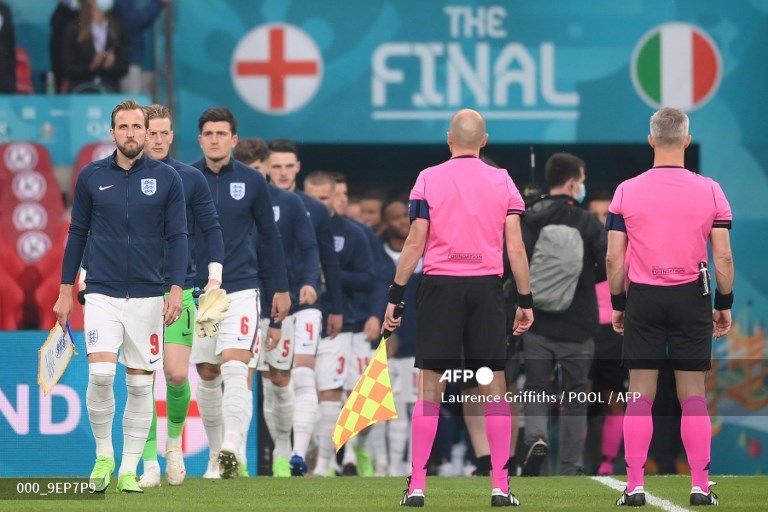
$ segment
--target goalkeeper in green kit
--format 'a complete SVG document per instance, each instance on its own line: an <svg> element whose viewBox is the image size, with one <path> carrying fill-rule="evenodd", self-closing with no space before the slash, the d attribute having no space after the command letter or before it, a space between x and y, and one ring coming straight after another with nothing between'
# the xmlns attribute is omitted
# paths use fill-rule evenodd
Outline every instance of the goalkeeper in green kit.
<svg viewBox="0 0 768 512"><path fill-rule="evenodd" d="M186 475L181 443L181 437L188 411L191 393L188 377L189 363L193 339L193 329L197 328L199 336L214 335L218 328L218 321L222 318L228 304L225 292L221 288L224 253L222 232L217 213L209 189L201 172L170 157L169 150L173 137L171 114L168 108L161 105L151 105L144 108L149 120L147 136L148 155L173 167L181 177L184 190L189 238L189 260L182 300L183 311L178 320L165 329L164 370L166 381L166 400L167 406L166 477L169 485L181 485ZM157 416L155 408L152 424L144 451L142 455L144 470L140 480L140 487L156 487L161 485L160 468L157 459ZM197 321L193 296L194 280L197 271L194 264L194 234L196 230L202 232L208 255L208 280L201 298Z"/></svg>

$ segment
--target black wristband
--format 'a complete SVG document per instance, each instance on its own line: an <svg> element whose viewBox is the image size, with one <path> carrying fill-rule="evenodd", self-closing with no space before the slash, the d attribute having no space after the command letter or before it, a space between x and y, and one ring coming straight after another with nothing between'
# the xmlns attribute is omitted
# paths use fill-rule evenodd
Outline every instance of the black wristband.
<svg viewBox="0 0 768 512"><path fill-rule="evenodd" d="M390 286L388 290L388 302L392 304L398 304L402 302L406 288L406 285L400 285L393 282Z"/></svg>
<svg viewBox="0 0 768 512"><path fill-rule="evenodd" d="M721 294L717 289L715 293L714 305L714 309L720 311L728 310L732 309L733 302L734 296L733 291L728 294Z"/></svg>
<svg viewBox="0 0 768 512"><path fill-rule="evenodd" d="M626 293L623 292L618 294L611 294L611 299L612 309L615 311L621 311L621 312L625 311L626 305Z"/></svg>
<svg viewBox="0 0 768 512"><path fill-rule="evenodd" d="M79 290L77 294L77 298L78 302L82 305L85 305L85 290Z"/></svg>
<svg viewBox="0 0 768 512"><path fill-rule="evenodd" d="M517 303L518 307L525 309L529 309L533 308L533 298L532 293L528 292L530 293L524 295L517 292Z"/></svg>

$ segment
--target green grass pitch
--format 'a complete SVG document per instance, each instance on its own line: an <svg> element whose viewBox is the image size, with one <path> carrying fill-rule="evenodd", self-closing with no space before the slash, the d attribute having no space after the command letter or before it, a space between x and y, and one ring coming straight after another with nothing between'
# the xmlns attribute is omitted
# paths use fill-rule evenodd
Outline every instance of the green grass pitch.
<svg viewBox="0 0 768 512"><path fill-rule="evenodd" d="M170 487L164 482L161 488L146 489L144 495L115 493L116 477L106 493L105 501L0 501L0 510L40 512L96 511L102 512L237 511L356 511L403 510L398 506L405 484L403 478L302 478L280 479L263 477L224 481L213 481L189 477L181 487ZM543 477L539 478L512 478L512 490L522 502L522 511L621 511L613 504L620 493L587 477ZM451 478L429 477L426 495L426 508L430 510L463 511L486 510L490 508L490 478ZM768 511L768 477L715 477L718 484L714 489L721 499L721 506L714 510L731 511ZM688 509L689 477L651 477L645 480L646 491L675 505ZM644 510L663 510L648 504Z"/></svg>

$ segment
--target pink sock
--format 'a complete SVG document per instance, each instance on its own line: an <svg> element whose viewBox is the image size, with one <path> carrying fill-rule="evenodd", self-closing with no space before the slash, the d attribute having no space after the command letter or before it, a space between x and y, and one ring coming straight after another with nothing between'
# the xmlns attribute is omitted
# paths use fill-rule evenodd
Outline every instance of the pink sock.
<svg viewBox="0 0 768 512"><path fill-rule="evenodd" d="M511 414L509 406L505 401L500 402L488 402L484 404L485 422L491 457L493 488L500 488L505 494L509 492L508 483L508 470L507 465L509 458L511 438Z"/></svg>
<svg viewBox="0 0 768 512"><path fill-rule="evenodd" d="M711 423L708 411L706 398L702 396L690 396L682 402L681 436L687 455L692 477L692 486L699 486L703 492L708 493L708 478L711 453L711 438L712 432Z"/></svg>
<svg viewBox="0 0 768 512"><path fill-rule="evenodd" d="M412 417L412 470L409 493L417 489L425 490L427 466L437 430L440 407L440 403L417 400Z"/></svg>
<svg viewBox="0 0 768 512"><path fill-rule="evenodd" d="M619 450L622 441L623 433L623 414L614 414L605 416L602 432L602 451L603 461L598 471L600 475L613 473L614 462Z"/></svg>
<svg viewBox="0 0 768 512"><path fill-rule="evenodd" d="M627 406L623 421L623 429L625 452L625 458L627 466L627 491L632 492L637 486L643 486L644 476L644 469L653 432L652 407L653 402L645 396L641 396L637 399L630 401Z"/></svg>

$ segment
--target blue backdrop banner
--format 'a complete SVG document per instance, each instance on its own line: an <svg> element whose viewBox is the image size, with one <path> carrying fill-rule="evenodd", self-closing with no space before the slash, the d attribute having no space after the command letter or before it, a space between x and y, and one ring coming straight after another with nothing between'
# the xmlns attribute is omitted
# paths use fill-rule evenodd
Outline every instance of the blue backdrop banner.
<svg viewBox="0 0 768 512"><path fill-rule="evenodd" d="M73 332L79 354L73 357L64 375L47 398L37 384L38 355L37 350L47 338L48 332L0 332L0 343L12 364L0 373L0 477L17 476L88 476L95 460L95 443L89 422L85 402L85 395L88 382L88 368L82 331ZM191 476L203 476L210 458L207 440L195 396L197 374L192 364L189 372L192 394L192 400L182 439L187 473ZM118 467L123 444L122 417L127 397L124 367L119 365L114 387L116 407L113 432L114 450ZM156 374L155 391L158 413L158 451L160 464L164 471L165 440L167 436L165 401L165 381L162 371ZM256 476L257 433L255 418L250 428L247 458L249 473Z"/></svg>

